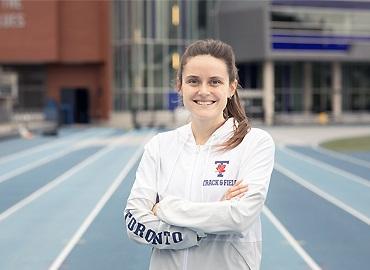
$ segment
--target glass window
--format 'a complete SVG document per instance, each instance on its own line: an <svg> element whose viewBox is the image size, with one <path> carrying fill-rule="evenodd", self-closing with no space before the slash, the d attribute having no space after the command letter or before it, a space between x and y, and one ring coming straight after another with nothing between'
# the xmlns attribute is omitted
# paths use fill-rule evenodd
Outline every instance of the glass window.
<svg viewBox="0 0 370 270"><path fill-rule="evenodd" d="M244 63L242 64L237 64L238 70L239 80L242 87L246 89L262 89L262 67L261 63Z"/></svg>
<svg viewBox="0 0 370 270"><path fill-rule="evenodd" d="M303 111L303 64L300 62L278 62L274 64L275 68L275 111L282 112Z"/></svg>
<svg viewBox="0 0 370 270"><path fill-rule="evenodd" d="M153 58L154 62L153 60L154 83L153 87L162 87L163 85L163 75L162 71L163 61L163 50L162 45L154 45Z"/></svg>
<svg viewBox="0 0 370 270"><path fill-rule="evenodd" d="M344 9L335 9L307 7L283 7L273 6L270 16L271 20L271 26L274 31L291 31L298 30L312 33L314 32L319 33L346 34L364 35L370 33L370 10L352 9L348 10Z"/></svg>
<svg viewBox="0 0 370 270"><path fill-rule="evenodd" d="M38 65L30 65L28 66L4 66L4 71L8 71L16 73L18 77L18 97L14 104L14 110L22 112L23 111L36 111L38 112L42 110L44 105L46 89L46 70L44 66Z"/></svg>
<svg viewBox="0 0 370 270"><path fill-rule="evenodd" d="M346 111L370 111L370 64L366 63L344 63L342 66L342 80L343 88L342 92L343 110Z"/></svg>
<svg viewBox="0 0 370 270"><path fill-rule="evenodd" d="M203 37L207 35L207 0L200 0L198 3L198 26L199 34L202 38Z"/></svg>
<svg viewBox="0 0 370 270"><path fill-rule="evenodd" d="M169 34L169 38L172 39L177 39L178 37L180 21L180 7L177 1L170 1L169 5L168 6L168 22L169 30L168 28Z"/></svg>
<svg viewBox="0 0 370 270"><path fill-rule="evenodd" d="M312 100L312 111L316 113L328 111L331 111L332 104L331 100L332 100L331 96L332 88L332 67L331 63L313 63L312 68L312 88L313 86L312 93L313 93Z"/></svg>
<svg viewBox="0 0 370 270"><path fill-rule="evenodd" d="M177 71L176 67L176 63L177 59L180 59L176 56L179 56L179 51L178 46L170 46L169 49L168 61L169 73L169 84L168 82L169 89L167 90L173 89L175 85ZM175 63L175 67L174 65Z"/></svg>
<svg viewBox="0 0 370 270"><path fill-rule="evenodd" d="M141 109L167 109L167 93L174 88L176 72L172 65L172 54L177 53L181 54L184 50L186 44L199 37L201 29L213 25L208 22L207 12L212 12L209 8L209 1L166 0L160 1L145 0L137 1L122 1L118 0L113 2L113 20L115 32L113 42L114 46L115 90L114 98L120 99L113 101L115 109L129 110L131 105Z"/></svg>

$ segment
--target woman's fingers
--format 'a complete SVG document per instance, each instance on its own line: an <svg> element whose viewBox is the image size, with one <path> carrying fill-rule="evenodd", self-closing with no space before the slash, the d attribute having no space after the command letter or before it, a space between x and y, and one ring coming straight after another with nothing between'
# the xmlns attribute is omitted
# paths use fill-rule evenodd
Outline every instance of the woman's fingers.
<svg viewBox="0 0 370 270"><path fill-rule="evenodd" d="M228 190L231 192L233 192L241 188L243 188L247 186L248 185L241 183L243 182L239 180Z"/></svg>
<svg viewBox="0 0 370 270"><path fill-rule="evenodd" d="M234 184L233 186L236 186L240 184L241 182L242 184L242 180L237 180Z"/></svg>
<svg viewBox="0 0 370 270"><path fill-rule="evenodd" d="M227 194L227 199L229 200L235 197L240 196L240 197L244 195L247 191L248 189L247 187L243 187L241 188L240 188L231 192L229 192L228 196Z"/></svg>
<svg viewBox="0 0 370 270"><path fill-rule="evenodd" d="M229 200L235 197L242 197L247 192L248 188L249 187L240 180L238 180L232 187L227 190L222 199L223 200Z"/></svg>

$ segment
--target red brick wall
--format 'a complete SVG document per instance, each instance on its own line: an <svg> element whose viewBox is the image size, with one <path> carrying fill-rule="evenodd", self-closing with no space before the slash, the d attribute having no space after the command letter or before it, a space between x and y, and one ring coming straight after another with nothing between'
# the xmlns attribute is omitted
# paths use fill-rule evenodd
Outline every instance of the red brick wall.
<svg viewBox="0 0 370 270"><path fill-rule="evenodd" d="M99 119L106 117L101 97L104 95L102 87L102 78L100 75L101 65L49 65L47 69L47 82L48 96L59 102L60 100L60 92L62 88L87 88L89 92L90 102L90 115L92 118Z"/></svg>
<svg viewBox="0 0 370 270"><path fill-rule="evenodd" d="M101 41L103 29L100 28L104 19L100 11L102 6L106 5L105 1L63 1L59 3L59 15L62 19L59 26L60 32L60 62L94 62L103 60L102 55Z"/></svg>
<svg viewBox="0 0 370 270"><path fill-rule="evenodd" d="M102 18L100 26L101 38L100 37L102 57L105 62L101 69L102 86L101 105L102 115L103 119L108 119L110 113L112 109L112 102L113 74L113 59L112 46L110 41L112 40L111 33L112 29L111 22L111 5L105 0L105 4L101 5L100 10L101 18Z"/></svg>
<svg viewBox="0 0 370 270"><path fill-rule="evenodd" d="M20 6L16 8L7 5L6 2L0 2L0 62L4 63L35 62L56 61L58 56L58 48L57 3L55 0L47 1L26 1L22 0Z"/></svg>
<svg viewBox="0 0 370 270"><path fill-rule="evenodd" d="M112 63L110 23L111 18L110 9L111 2L103 0L19 0L20 6L16 7L9 6L0 1L0 64L23 64L34 63L45 64L47 68L47 96L59 99L61 88L66 87L74 88L85 87L90 90L90 99L91 117L97 119L108 119L111 108ZM11 27L4 25L5 16L16 18L18 24Z"/></svg>

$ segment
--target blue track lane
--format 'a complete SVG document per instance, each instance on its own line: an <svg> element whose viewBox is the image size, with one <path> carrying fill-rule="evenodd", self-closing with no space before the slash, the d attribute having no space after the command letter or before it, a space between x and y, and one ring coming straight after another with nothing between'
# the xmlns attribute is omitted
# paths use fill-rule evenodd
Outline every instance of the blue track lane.
<svg viewBox="0 0 370 270"><path fill-rule="evenodd" d="M90 147L74 151L67 155L59 159L54 160L48 163L10 179L6 182L0 183L0 213L15 204L46 184L53 180L65 172L78 163L82 161L102 148L100 147Z"/></svg>
<svg viewBox="0 0 370 270"><path fill-rule="evenodd" d="M29 149L29 151L24 151L20 153L13 155L13 158L9 159L9 157L4 157L4 159L0 160L0 175L4 174L28 165L41 160L48 156L51 157L59 153L67 151L73 146L90 139L112 135L116 131L112 130L97 130L93 129L87 131L80 134L72 135L57 141L53 143L41 145L40 147Z"/></svg>
<svg viewBox="0 0 370 270"><path fill-rule="evenodd" d="M325 200L292 181L287 177L275 171L274 171L267 202L268 207L297 240L316 262L325 270L348 269L367 269L370 264L370 258L369 254L370 246L370 227L342 210L329 203Z"/></svg>
<svg viewBox="0 0 370 270"><path fill-rule="evenodd" d="M370 152L348 152L350 153L345 153L343 154L347 154L351 156L362 160L370 163Z"/></svg>
<svg viewBox="0 0 370 270"><path fill-rule="evenodd" d="M261 266L261 270L289 270L308 269L309 267L306 263L297 253L283 236L263 213L261 217L263 237L263 250Z"/></svg>
<svg viewBox="0 0 370 270"><path fill-rule="evenodd" d="M77 129L61 130L59 138L35 136L33 140L12 139L0 142L0 179L6 179L0 185L0 216L4 211L35 191L43 187L73 167L101 152L111 142L117 143L96 160L72 174L58 185L4 219L0 220L0 269L8 270L37 269L47 269L65 247L118 175L125 167L141 145L144 138L150 130L141 130L129 132L123 136L121 130L97 128ZM309 147L290 147L286 150L277 146L276 153L276 165L272 178L266 204L271 211L303 248L323 270L350 269L368 269L370 264L370 226L300 185L282 173L284 169L369 217L370 213L370 187L360 181L355 182L348 175L322 167L292 154L288 150L297 152L324 164L328 164L363 178L369 179L369 174L347 162L316 151ZM118 188L96 217L63 263L60 269L82 270L110 269L140 270L148 269L151 250L148 246L138 244L128 239L125 229L122 213L134 179L138 160ZM263 212L261 216L263 232L263 253L261 270L305 270L310 268ZM52 160L7 179L3 175L44 158ZM370 152L345 154L370 162ZM53 160L57 153L64 150L72 151ZM80 145L89 139L93 139L89 144Z"/></svg>
<svg viewBox="0 0 370 270"><path fill-rule="evenodd" d="M342 175L327 169L321 167L316 164L313 164L304 160L300 160L295 156L277 147L276 152L276 163L302 178L327 193L342 201L344 203L360 212L370 218L370 198L369 194L370 190L370 186L366 186L357 182L352 181L353 179L346 175Z"/></svg>
<svg viewBox="0 0 370 270"><path fill-rule="evenodd" d="M328 164L351 173L359 176L370 181L370 168L369 168L346 161L343 160L338 158L335 158L332 156L321 153L310 147L298 146L288 146L288 148L299 153L303 154L316 160L317 161L321 161Z"/></svg>
<svg viewBox="0 0 370 270"><path fill-rule="evenodd" d="M62 265L61 269L88 270L98 270L102 269L117 270L123 269L128 270L148 269L151 249L148 246L140 245L128 239L124 223L123 211L133 183L138 163L137 163L108 202L83 236L80 244L75 247Z"/></svg>
<svg viewBox="0 0 370 270"><path fill-rule="evenodd" d="M0 158L11 154L38 146L57 140L57 138L37 136L31 140L27 140L19 138L15 138L5 141L0 142Z"/></svg>
<svg viewBox="0 0 370 270"><path fill-rule="evenodd" d="M59 131L58 136L45 136L37 135L33 138L28 140L18 137L10 139L4 141L0 141L0 158L17 152L22 151L51 142L79 133L87 129L84 128L64 128Z"/></svg>
<svg viewBox="0 0 370 270"><path fill-rule="evenodd" d="M0 253L6 259L0 261L0 269L29 269L30 264L36 269L47 269L79 227L83 221L93 209L98 201L127 162L132 156L137 147L120 146L116 146L98 159L71 176L67 180L38 199L20 210L0 223Z"/></svg>

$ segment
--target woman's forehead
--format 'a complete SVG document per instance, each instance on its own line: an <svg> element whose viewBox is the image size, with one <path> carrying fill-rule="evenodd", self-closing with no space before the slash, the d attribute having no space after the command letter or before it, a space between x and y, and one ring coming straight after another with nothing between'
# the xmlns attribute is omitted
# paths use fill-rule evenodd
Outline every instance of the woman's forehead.
<svg viewBox="0 0 370 270"><path fill-rule="evenodd" d="M223 77L228 76L228 72L226 64L223 60L217 58L210 55L201 55L193 57L188 59L184 67L183 74L185 76L207 76L212 77L216 76Z"/></svg>

